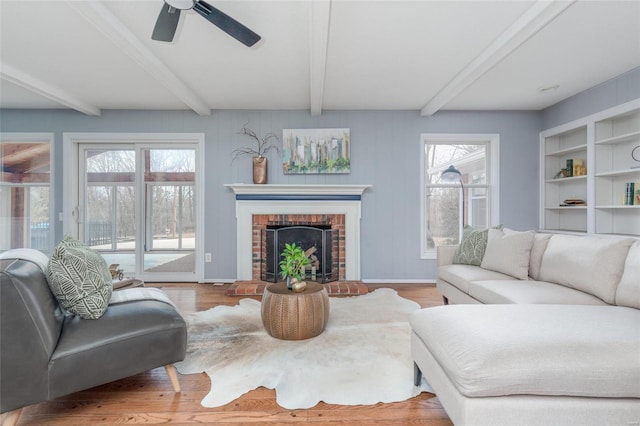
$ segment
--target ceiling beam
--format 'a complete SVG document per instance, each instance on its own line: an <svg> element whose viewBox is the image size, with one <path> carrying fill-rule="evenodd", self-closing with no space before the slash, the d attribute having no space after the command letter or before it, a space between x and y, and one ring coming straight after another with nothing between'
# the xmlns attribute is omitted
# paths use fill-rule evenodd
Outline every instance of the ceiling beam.
<svg viewBox="0 0 640 426"><path fill-rule="evenodd" d="M101 112L99 108L83 101L63 90L55 86L38 79L4 62L0 62L0 78L53 101L57 103L78 111L88 115L99 116Z"/></svg>
<svg viewBox="0 0 640 426"><path fill-rule="evenodd" d="M321 115L323 102L324 90L328 48L331 11L331 0L312 0L310 8L310 109L313 116Z"/></svg>
<svg viewBox="0 0 640 426"><path fill-rule="evenodd" d="M96 0L84 1L75 1L70 0L66 2L101 32L121 50L136 62L186 105L201 116L209 116L211 112L209 106L189 87L179 78L150 50L111 12L100 2Z"/></svg>
<svg viewBox="0 0 640 426"><path fill-rule="evenodd" d="M429 116L434 114L498 63L513 52L521 45L559 15L576 0L549 1L545 0L538 0L505 31L499 36L478 56L468 64L432 98L428 102L421 110L421 115Z"/></svg>

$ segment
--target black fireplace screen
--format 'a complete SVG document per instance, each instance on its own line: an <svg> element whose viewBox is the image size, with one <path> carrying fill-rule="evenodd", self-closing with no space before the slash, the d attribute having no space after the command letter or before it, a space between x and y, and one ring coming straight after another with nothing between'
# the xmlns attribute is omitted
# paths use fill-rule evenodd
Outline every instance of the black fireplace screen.
<svg viewBox="0 0 640 426"><path fill-rule="evenodd" d="M305 279L322 283L338 280L338 253L333 252L339 248L337 231L333 231L330 226L269 226L263 233L266 250L265 259L262 264L261 277L262 281L276 282L281 280L279 263L281 259L280 254L284 251L285 243L289 244L294 243L305 251L310 260L305 272Z"/></svg>

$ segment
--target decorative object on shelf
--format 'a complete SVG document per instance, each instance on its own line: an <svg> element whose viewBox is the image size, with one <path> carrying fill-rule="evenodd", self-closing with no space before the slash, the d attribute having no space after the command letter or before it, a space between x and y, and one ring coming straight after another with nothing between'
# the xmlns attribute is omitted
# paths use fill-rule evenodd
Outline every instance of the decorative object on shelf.
<svg viewBox="0 0 640 426"><path fill-rule="evenodd" d="M448 183L455 183L460 184L461 191L462 221L462 226L464 229L465 223L465 205L464 188L462 176L461 172L452 165L450 165L447 169L443 171L440 178L443 182Z"/></svg>
<svg viewBox="0 0 640 426"><path fill-rule="evenodd" d="M294 243L289 244L285 242L285 249L281 254L282 260L280 261L280 265L282 278L287 280L287 288L293 290L295 284L299 284L305 277L305 266L309 263L309 259L303 249ZM303 286L299 285L296 287L299 291L303 291L306 284Z"/></svg>
<svg viewBox="0 0 640 426"><path fill-rule="evenodd" d="M238 134L244 135L254 139L257 143L257 149L250 147L242 147L235 149L232 153L232 162L236 160L239 157L246 155L253 155L253 184L266 184L268 179L267 170L268 163L265 154L272 150L279 152L279 148L274 144L269 142L272 139L278 140L278 137L273 133L269 133L262 137L257 136L257 134L245 124Z"/></svg>
<svg viewBox="0 0 640 426"><path fill-rule="evenodd" d="M586 202L584 200L580 199L565 199L560 205L560 207L569 207L582 206L586 206Z"/></svg>
<svg viewBox="0 0 640 426"><path fill-rule="evenodd" d="M350 128L336 128L334 129L283 129L283 174L350 174Z"/></svg>
<svg viewBox="0 0 640 426"><path fill-rule="evenodd" d="M573 176L581 176L586 175L586 169L583 165L583 160L581 159L574 159L573 162Z"/></svg>
<svg viewBox="0 0 640 426"><path fill-rule="evenodd" d="M632 164L631 169L640 168L640 145L639 145L635 147L634 147L631 152L631 156L634 161L638 163L639 164Z"/></svg>
<svg viewBox="0 0 640 426"><path fill-rule="evenodd" d="M573 175L573 159L567 159L566 162L567 177L572 177Z"/></svg>
<svg viewBox="0 0 640 426"><path fill-rule="evenodd" d="M567 170L568 169L564 168L559 171L553 177L553 179L558 179L560 178L567 177Z"/></svg>

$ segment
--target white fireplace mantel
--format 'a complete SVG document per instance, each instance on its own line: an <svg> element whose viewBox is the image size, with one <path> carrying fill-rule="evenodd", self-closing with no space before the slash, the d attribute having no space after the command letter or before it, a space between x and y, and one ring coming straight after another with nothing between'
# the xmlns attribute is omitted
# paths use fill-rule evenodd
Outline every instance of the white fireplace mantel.
<svg viewBox="0 0 640 426"><path fill-rule="evenodd" d="M355 195L359 196L372 185L329 185L317 184L303 185L281 184L251 184L236 183L223 185L233 190L236 195L257 195L261 194L276 195Z"/></svg>
<svg viewBox="0 0 640 426"><path fill-rule="evenodd" d="M278 214L345 214L345 279L350 280L360 280L360 238L361 194L372 185L295 185L279 184L273 185L233 184L224 185L234 191L236 199L237 239L237 280L252 280L252 235L253 215Z"/></svg>

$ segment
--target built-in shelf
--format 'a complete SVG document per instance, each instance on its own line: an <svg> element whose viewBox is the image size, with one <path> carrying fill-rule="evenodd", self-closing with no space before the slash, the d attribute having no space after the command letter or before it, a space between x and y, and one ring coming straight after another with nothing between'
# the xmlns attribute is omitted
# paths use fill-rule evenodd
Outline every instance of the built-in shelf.
<svg viewBox="0 0 640 426"><path fill-rule="evenodd" d="M640 143L640 98L626 103L556 127L540 133L541 152L540 215L540 228L550 232L565 232L607 235L623 235L640 237L640 205L625 205L627 184L635 182L634 202L637 202L637 191L640 187L640 169L633 160L631 153ZM587 170L585 175L552 179L558 172L579 160ZM568 199L582 199L588 205L564 207L558 206Z"/></svg>
<svg viewBox="0 0 640 426"><path fill-rule="evenodd" d="M560 156L568 154L587 150L587 144L583 144L563 149L551 152L548 152L544 154L547 156Z"/></svg>
<svg viewBox="0 0 640 426"><path fill-rule="evenodd" d="M598 209L640 209L640 205L596 205L595 208ZM637 219L640 220L640 217Z"/></svg>
<svg viewBox="0 0 640 426"><path fill-rule="evenodd" d="M587 176L588 175L583 175L579 176L567 177L552 179L545 180L545 183L550 183L559 184L574 181L586 180Z"/></svg>
<svg viewBox="0 0 640 426"><path fill-rule="evenodd" d="M606 138L601 140L597 140L595 143L599 145L614 144L622 143L626 142L631 141L640 137L640 131L636 131L628 133L617 136Z"/></svg>
<svg viewBox="0 0 640 426"><path fill-rule="evenodd" d="M545 210L586 210L587 208L586 204L585 206L568 206L564 207L560 206L554 207L545 207Z"/></svg>
<svg viewBox="0 0 640 426"><path fill-rule="evenodd" d="M611 177L628 175L635 174L640 174L640 168L636 168L634 169L629 169L613 171L601 173L596 174L596 177Z"/></svg>

